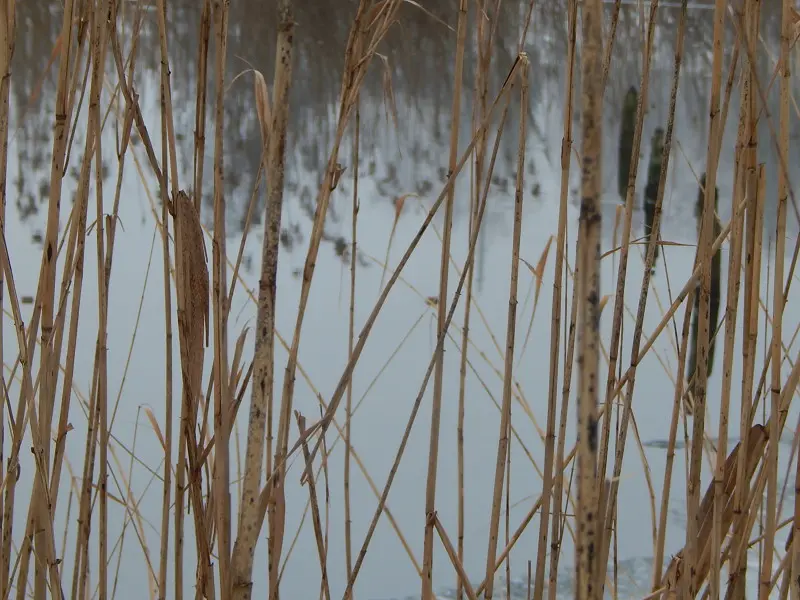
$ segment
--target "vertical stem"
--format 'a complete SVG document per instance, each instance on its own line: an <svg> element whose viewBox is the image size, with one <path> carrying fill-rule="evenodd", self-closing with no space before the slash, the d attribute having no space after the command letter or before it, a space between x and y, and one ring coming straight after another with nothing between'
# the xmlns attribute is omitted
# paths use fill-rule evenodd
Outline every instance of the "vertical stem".
<svg viewBox="0 0 800 600"><path fill-rule="evenodd" d="M779 414L780 408L782 349L782 324L784 305L783 289L784 281L784 264L786 249L786 226L788 187L787 174L784 168L779 168L778 202L775 251L775 268L773 284L773 333L772 342L771 431L769 431L769 448L767 460L768 475L767 524L765 535L765 548L760 582L759 599L763 600L769 597L771 587L773 551L777 517L776 504L777 495L778 447L781 431L781 426ZM789 165L789 98L790 88L789 49L791 33L790 21L792 4L787 0L782 1L782 17L780 63L780 102L779 149L782 165Z"/></svg>
<svg viewBox="0 0 800 600"><path fill-rule="evenodd" d="M755 356L758 328L758 300L760 289L760 252L757 240L758 191L757 156L756 66L755 61L760 3L747 0L744 4L744 13L738 12L739 34L743 37L748 59L743 78L741 109L746 114L746 141L743 164L747 206L744 226L745 238L745 278L743 312L742 374L740 422L741 445L747 448L750 426L754 378ZM739 598L745 593L747 568L746 553L748 488L747 483L747 463L744 453L739 453L734 498L733 549L731 554L729 582L726 598Z"/></svg>
<svg viewBox="0 0 800 600"><path fill-rule="evenodd" d="M213 364L214 412L215 441L213 471L214 520L217 530L217 547L219 566L219 584L222 598L228 598L231 592L231 519L229 447L230 425L228 417L230 393L228 389L227 286L226 257L226 207L224 183L224 151L223 142L226 62L228 38L228 19L230 0L215 0L213 12L216 43L216 104L214 150L214 233L212 247L212 300L214 321L213 328L214 358ZM194 201L200 215L201 198L196 197Z"/></svg>
<svg viewBox="0 0 800 600"><path fill-rule="evenodd" d="M16 36L15 0L0 0L0 238L6 239L5 210L7 199L7 169L9 122L9 101L11 77L11 61L13 56ZM0 544L0 597L4 597L8 588L7 578L10 558L3 533L6 527L3 497L0 493L0 536L3 540ZM6 468L3 451L5 447L5 417L0 419L0 481L6 481L11 470ZM4 298L5 282L2 268L0 268L0 312L4 311ZM0 390L0 401L4 405L9 405L9 401L4 384ZM0 342L0 369L3 364L3 344ZM3 340L3 323L5 319L0 319L0 340ZM0 375L0 382L5 383L5 377Z"/></svg>
<svg viewBox="0 0 800 600"><path fill-rule="evenodd" d="M598 375L600 344L599 334L600 300L599 277L602 218L600 208L602 188L602 93L600 88L602 75L602 3L598 0L585 0L582 12L582 68L581 72L582 98L581 124L582 128L582 166L578 253L579 318L578 323L579 343L578 446L578 500L576 554L577 578L576 599L581 600L594 600L600 597L601 586L597 585L598 572L605 576L605 565L598 564L597 558L600 542L599 500L597 474L597 456L598 450L597 427Z"/></svg>
<svg viewBox="0 0 800 600"><path fill-rule="evenodd" d="M520 53L521 71L520 122L519 131L517 177L516 184L510 284L508 305L503 391L498 446L495 467L493 497L486 565L486 578L485 599L490 600L493 596L494 575L504 474L506 466L506 458L509 451L509 434L510 428L516 322L518 278L520 260L519 255L521 235L524 174L526 147L529 61L526 54Z"/></svg>
<svg viewBox="0 0 800 600"><path fill-rule="evenodd" d="M259 497L261 490L261 468L263 463L267 412L273 401L274 365L274 337L278 255L283 199L286 133L288 124L289 94L292 72L294 21L291 0L281 0L278 7L279 25L273 91L273 112L269 140L267 163L267 199L264 240L262 251L262 267L259 288L254 364L253 396L249 415L245 469L244 496L239 517L238 532L233 554L232 572L233 582L233 599L249 600L252 594L253 555L260 524L258 515ZM270 503L269 593L272 600L277 600L280 551L282 531L276 531L277 521L283 518L274 514L275 504Z"/></svg>
<svg viewBox="0 0 800 600"><path fill-rule="evenodd" d="M557 534L560 525L561 499L563 487L563 463L564 439L559 435L555 483L551 496L550 489L553 485L553 446L555 442L555 413L557 404L561 325L561 304L566 247L567 215L569 184L569 175L572 147L573 100L578 1L572 0L569 2L568 23L567 71L565 78L565 106L563 110L563 135L561 145L561 169L558 228L551 314L549 385L548 383L548 407L545 446L545 468L543 478L543 501L540 519L537 561L533 598L541 599L544 586L545 558L547 554L547 533L551 502L553 514L551 548L559 547L557 551L551 552L549 597L554 598L560 549ZM562 395L562 418L559 432L563 435L566 425L564 418L569 393ZM565 362L564 389L569 387L566 371L571 372L571 359ZM573 314L578 307L573 296ZM573 344L567 353L572 356Z"/></svg>
<svg viewBox="0 0 800 600"><path fill-rule="evenodd" d="M356 276L357 234L357 217L359 209L358 188L360 125L360 106L357 98L355 112L353 146L353 183L352 214L352 233L350 276L350 298L348 344L348 359L352 359L353 349ZM348 384L346 403L346 418L344 442L345 446L344 479L345 544L346 573L349 582L352 575L352 559L350 483L351 445L352 393L352 378Z"/></svg>
<svg viewBox="0 0 800 600"><path fill-rule="evenodd" d="M422 594L422 600L431 600L433 593L432 573L433 563L434 519L438 457L439 436L444 366L444 353L441 347L436 359L432 409L429 458L426 488L425 511L426 515L424 539ZM466 32L467 0L460 0L452 109L452 116L448 170L448 179L455 176L455 169L458 156L458 139L461 109L461 95ZM437 331L439 337L443 336L446 317L450 249L455 186L451 185L448 190L445 207L441 260Z"/></svg>

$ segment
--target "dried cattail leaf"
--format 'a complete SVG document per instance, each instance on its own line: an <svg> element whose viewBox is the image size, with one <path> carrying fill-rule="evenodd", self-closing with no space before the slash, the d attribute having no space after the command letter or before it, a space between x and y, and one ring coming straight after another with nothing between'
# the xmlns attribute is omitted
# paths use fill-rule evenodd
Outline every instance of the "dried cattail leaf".
<svg viewBox="0 0 800 600"><path fill-rule="evenodd" d="M174 201L175 209L177 293L178 299L178 323L181 346L182 365L184 376L188 378L192 397L196 399L202 394L201 388L204 350L203 339L205 333L205 344L208 345L209 323L209 278L204 238L197 210L188 195L182 190L177 193Z"/></svg>

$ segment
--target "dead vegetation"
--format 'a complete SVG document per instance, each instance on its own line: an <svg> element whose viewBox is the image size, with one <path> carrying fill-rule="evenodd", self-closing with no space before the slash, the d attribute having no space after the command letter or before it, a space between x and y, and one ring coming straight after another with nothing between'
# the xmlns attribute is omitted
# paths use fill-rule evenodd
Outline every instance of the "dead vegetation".
<svg viewBox="0 0 800 600"><path fill-rule="evenodd" d="M277 15L272 83L259 70L229 71L230 1L204 0L196 5L197 49L175 48L173 3L112 0L65 0L52 54L56 90L47 112L51 164L35 296L21 289L31 257L14 252L8 206L20 207L8 178L10 141L27 116L12 109L13 53L22 46L16 0L0 0L0 333L4 407L0 433L0 599L116 597L185 598L277 598L308 509L319 572L303 572L325 598L355 599L379 522L385 518L413 563L423 600L431 600L443 581L452 581L458 600L511 596L511 582L528 562L528 597L556 599L559 573L573 572L574 597L589 600L618 594L620 520L626 517L626 466L641 461L649 501L653 554L650 598L743 598L755 582L759 598L800 598L800 465L796 436L784 476L780 448L800 377L794 333L784 320L800 245L786 230L791 217L800 218L790 180L789 131L798 114L790 67L800 16L789 0L781 4L779 49L774 54L760 36L763 8L759 0L646 3L629 10L597 0L564 0L562 14L523 3L516 32L506 33L501 0L460 0L450 12L408 0L361 0L352 4L335 108L335 126L319 176L290 338L277 331L286 206L287 132L291 129L299 31L294 0L267 3ZM447 165L440 190L396 196L392 223L375 301L356 293L363 256L359 161L364 81L379 72L389 126L400 130L390 62L381 50L385 40L401 31L409 12L446 30L452 87ZM116 255L125 170L132 170L161 197L149 199L153 237L147 272L160 239L163 284L161 309L163 357L149 359L163 375L164 389L147 383L146 417L161 461L153 468L117 436L119 402L142 403L108 387L127 363L111 293L130 257ZM352 441L359 433L354 417L373 385L355 403L356 373L400 282L420 295L425 313L435 314L435 341L421 383L405 376L408 420L387 433L391 464L377 485ZM697 64L698 48L685 45L690 11L704 11L711 59L706 72L706 149L698 169L698 236L688 276L670 279L669 242L661 235L668 175L681 143L674 135L681 70ZM525 260L526 199L530 182L532 96L543 61L530 57L542 23L565 21L564 81L557 225L535 266ZM320 252L335 192L344 182L351 187L350 242L341 237L336 253L350 265L348 335L318 352L345 356L332 387L318 392L302 364L312 295L318 289ZM496 339L472 286L500 148L515 131L513 217L504 340ZM636 22L641 78L625 97L613 248L602 248L605 104L609 69L619 57L624 21ZM226 102L232 78L254 77L248 108L257 118L260 154L241 233L231 245L226 180L237 168L226 163ZM654 484L636 420L647 418L649 382L636 377L644 360L655 356L672 382L670 422L661 424L667 453L662 480ZM418 416L430 408L427 464L413 467L424 482L424 509L414 524L400 524L388 504ZM190 178L182 176L173 74L191 54L196 77ZM140 36L145 15L155 15L158 118L141 107ZM431 229L440 241L437 295L421 295L405 277ZM522 519L512 514L512 454L530 468L537 491ZM467 499L477 486L488 491L487 547L468 541ZM654 130L646 190L636 184L648 106L657 94L667 111ZM263 224L258 286L249 291L241 271L251 223ZM486 393L498 411L497 428L464 431L472 397ZM118 589L126 537L142 554L141 590ZM465 461L470 436L490 436L494 463L491 473L475 473ZM524 358L541 291L552 293L549 334ZM669 96L649 79L658 38L671 40ZM677 497L687 510L685 535L673 556L667 556L667 516ZM353 464L367 482L377 504L353 525ZM776 227L765 233L766 154L777 163ZM456 506L443 505L440 454L457 454ZM577 239L569 240L570 174L581 173ZM528 298L519 309L519 285L530 274L535 290L530 326L519 344ZM249 296L256 308L252 332L230 312L237 296ZM548 373L528 399L518 380L531 361ZM455 236L454 210L461 195L468 208L467 243ZM344 448L341 498L329 491L339 473L328 467L340 439ZM735 165L728 198L719 198L722 153ZM113 140L116 183L109 186L102 149ZM665 306L653 281L659 256L670 295ZM308 488L305 509L286 493L294 477ZM213 163L211 205L203 204L206 153ZM485 325L495 349L477 347L471 326ZM722 385L718 399L708 393L715 350ZM78 169L74 202L67 202L63 182L71 167ZM632 230L644 193L647 213L644 239ZM613 257L613 288L602 289L602 260ZM496 376L499 400L474 365L479 362ZM685 482L672 478L678 449L684 448ZM500 33L515 38L516 53L496 52ZM457 447L441 449L442 427L456 430ZM738 123L735 144L722 143L728 117ZM644 314L657 304L659 324L647 333ZM78 332L94 340L93 354L79 351ZM767 110L771 88L778 87L779 113ZM526 546L518 543L532 522L538 539ZM457 423L443 422L443 407L456 406ZM764 79L757 65L770 55L772 76ZM155 503L159 524L146 520L144 505ZM394 240L409 212L418 223ZM729 449L730 423L739 423L739 441ZM457 351L458 374L444 357L451 346ZM133 484L134 463L152 479ZM391 265L391 244L401 244L401 258ZM261 217L255 217L261 186L265 199ZM467 567L476 554L486 570ZM796 459L795 488L786 482ZM74 380L90 364L88 381ZM301 398L311 389L313 411ZM643 267L639 289L631 274ZM72 135L83 127L82 149ZM758 576L746 567L757 556Z"/></svg>

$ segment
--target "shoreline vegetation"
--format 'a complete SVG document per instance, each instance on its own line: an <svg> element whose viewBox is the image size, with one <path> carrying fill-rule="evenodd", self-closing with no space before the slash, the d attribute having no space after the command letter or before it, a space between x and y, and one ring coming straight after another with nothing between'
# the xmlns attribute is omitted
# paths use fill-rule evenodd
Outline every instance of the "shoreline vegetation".
<svg viewBox="0 0 800 600"><path fill-rule="evenodd" d="M671 1L565 0L546 17L565 26L564 52L556 63L536 51L541 15L532 0L510 15L499 0L463 0L430 6L410 0L354 0L346 4L344 49L326 76L336 82L334 126L318 140L323 157L304 205L311 231L296 244L306 254L297 270L290 336L277 332L278 311L287 306L279 273L289 251L296 188L290 178L299 121L314 135L313 117L294 99L309 92L300 2L272 0L259 7L274 12L270 73L236 62L230 1L202 0L193 6L196 47L177 42L176 8L165 0L63 0L54 46L40 56L55 92L29 116L17 98L38 100L42 90L18 79L13 56L40 44L21 35L29 20L18 0L0 0L0 362L3 366L0 472L0 598L281 598L286 565L297 559L322 600L360 598L358 582L381 552L378 528L392 527L420 578L408 584L428 600L449 580L458 599L512 598L511 581L527 570L526 598L555 600L567 572L578 600L614 597L620 588L620 541L632 463L642 470L649 510L652 574L642 598L800 598L800 499L800 428L792 432L800 370L793 325L786 318L800 241L786 229L800 214L790 180L789 132L798 115L791 70L800 15L790 0L769 15L758 0ZM421 147L419 161L437 162L441 181L395 195L385 260L372 259L361 242L370 231L362 212L368 81L381 91L381 120L403 131L386 39L403 34L404 19L429 20L448 34L438 77L452 82L443 111L445 153ZM406 377L407 417L390 435L390 467L369 474L354 444L361 364L430 230L439 238L437 291L424 299L436 324L423 378ZM154 235L147 270L160 273L160 313L144 317L164 322L152 362L165 388L146 387L145 422L157 440L158 465L149 465L117 438L119 404L140 402L112 389L123 345L112 288L124 277L124 173L133 171L159 196L150 203ZM676 132L678 93L696 53L710 57L702 79L704 156L691 166L697 191L691 267L670 276L670 241L663 236L668 179L684 149ZM557 176L557 223L535 264L526 261L525 206L539 191L531 133L540 68L557 69L563 86L560 158L550 165ZM10 149L28 117L48 122L37 160L51 169L29 211L42 213L35 294L22 287L33 262L13 250L10 211L24 208L10 171ZM324 243L330 243L342 267L348 336L318 351L343 354L334 385L317 392L299 360L310 340ZM504 333L491 333L477 290L485 234L502 162L512 218L502 298ZM639 432L652 386L639 367L656 355L673 385L659 440L642 442ZM478 475L466 459L472 436L490 439L490 472L479 474L487 497L486 538L476 547L466 506ZM399 525L388 505L400 493L409 450L421 442L427 448L425 464L415 464L422 510L415 523ZM619 136L607 123L609 73L629 32L635 31L637 74L609 110L620 116ZM234 157L237 122L226 111L231 102L242 102L257 130L257 162ZM475 347L473 330L486 325L496 349L496 398L472 365L487 354ZM532 464L527 514L512 511L512 456ZM486 390L497 408L497 422L466 428L471 399ZM375 502L364 515L356 510L356 473L368 480ZM144 62L158 75L156 110L143 104ZM686 508L685 530L676 547L666 520L677 504ZM374 301L355 292L368 266L381 273ZM247 327L232 310L236 295L249 295L256 307ZM549 335L531 334L538 302L550 305ZM535 361L546 374L526 396L518 379ZM311 530L313 559L292 555L301 526ZM604 178L614 180L615 222L606 222ZM758 37L767 18L781 27L775 49ZM254 289L244 282L245 248L255 245ZM134 465L152 474L150 495L132 483ZM176 93L176 79L193 70L194 97ZM666 449L664 469L651 471L646 449ZM141 566L136 590L118 585L131 564ZM526 325L529 296L518 302L524 277L533 281L533 314ZM229 189L250 180L245 206L234 206ZM395 233L412 208L419 224L412 236ZM466 210L466 239L453 235L458 207ZM673 74L667 86L653 84L651 74L665 66ZM706 48L686 39L704 21ZM456 453L457 473L443 473L442 459ZM776 186L769 186L765 156L774 157ZM659 310L657 327L645 328L646 310ZM774 227L765 228L767 203L776 207ZM248 80L246 95L229 93L238 79ZM441 443L445 429L457 431L455 447ZM569 222L573 197L578 197L577 229ZM723 141L727 122L736 123L735 140ZM663 304L657 285L667 285L669 299ZM517 49L500 52L500 37ZM604 135L619 141L609 154ZM602 231L613 227L609 248ZM305 498L293 494L298 479Z"/></svg>

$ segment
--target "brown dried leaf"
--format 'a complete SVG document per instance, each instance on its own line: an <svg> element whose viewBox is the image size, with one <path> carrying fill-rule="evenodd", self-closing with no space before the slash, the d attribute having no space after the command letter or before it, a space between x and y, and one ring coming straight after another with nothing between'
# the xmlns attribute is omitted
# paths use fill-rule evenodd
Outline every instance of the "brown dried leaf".
<svg viewBox="0 0 800 600"><path fill-rule="evenodd" d="M257 114L261 129L262 141L265 149L268 143L272 120L271 112L268 89L264 76L260 71L254 69L255 78L254 82L256 105Z"/></svg>
<svg viewBox="0 0 800 600"><path fill-rule="evenodd" d="M249 328L244 328L240 334L237 340L231 365L229 384L229 389L234 390L237 388L238 379L240 374L239 365L243 351L244 343L246 339Z"/></svg>
<svg viewBox="0 0 800 600"><path fill-rule="evenodd" d="M418 197L416 193L406 193L396 198L394 202L395 212L395 221L398 220L403 210L406 199L413 196Z"/></svg>
<svg viewBox="0 0 800 600"><path fill-rule="evenodd" d="M203 342L204 332L206 346L208 345L209 325L209 277L203 232L197 211L189 196L181 189L174 200L176 215L176 258L178 309L178 325L181 344L182 370L190 389L192 398L197 399L201 394L204 349Z"/></svg>
<svg viewBox="0 0 800 600"><path fill-rule="evenodd" d="M611 296L612 295L608 294L602 297L599 303L598 315L601 315L605 306L606 306Z"/></svg>
<svg viewBox="0 0 800 600"><path fill-rule="evenodd" d="M147 417L162 447L162 451L166 449L166 444L163 436L157 421L151 409L146 407L144 410Z"/></svg>

